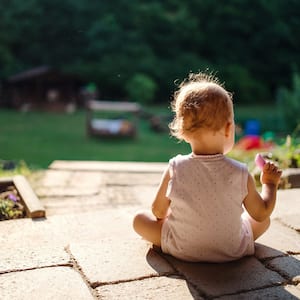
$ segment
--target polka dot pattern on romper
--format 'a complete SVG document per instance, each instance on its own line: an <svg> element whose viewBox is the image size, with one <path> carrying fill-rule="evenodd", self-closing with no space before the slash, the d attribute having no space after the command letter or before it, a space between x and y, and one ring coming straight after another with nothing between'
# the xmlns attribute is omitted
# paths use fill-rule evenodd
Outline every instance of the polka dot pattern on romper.
<svg viewBox="0 0 300 300"><path fill-rule="evenodd" d="M217 155L200 156L192 155L180 155L170 160L170 167L173 171L173 173L170 189L171 209L172 213L168 221L168 233L162 237L162 243L167 244L168 251L173 255L182 259L193 261L205 260L206 261L227 261L245 254L237 252L243 242L244 236L241 232L241 215L243 211L242 202L247 192L247 176L248 172L245 165L219 154ZM172 235L172 239L168 238Z"/></svg>

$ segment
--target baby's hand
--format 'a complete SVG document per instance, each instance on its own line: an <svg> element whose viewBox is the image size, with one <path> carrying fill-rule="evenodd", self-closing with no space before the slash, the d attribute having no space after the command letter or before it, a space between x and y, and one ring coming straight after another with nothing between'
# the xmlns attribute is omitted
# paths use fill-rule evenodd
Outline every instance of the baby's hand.
<svg viewBox="0 0 300 300"><path fill-rule="evenodd" d="M270 162L266 162L263 168L260 179L262 184L269 184L278 185L279 183L282 172L274 163Z"/></svg>

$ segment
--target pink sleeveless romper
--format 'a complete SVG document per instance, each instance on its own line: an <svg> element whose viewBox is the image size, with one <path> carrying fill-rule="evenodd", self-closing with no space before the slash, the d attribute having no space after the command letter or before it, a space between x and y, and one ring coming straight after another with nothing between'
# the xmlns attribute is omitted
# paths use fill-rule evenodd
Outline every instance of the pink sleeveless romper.
<svg viewBox="0 0 300 300"><path fill-rule="evenodd" d="M171 177L168 188L167 196L171 201L171 213L163 225L161 242L163 252L170 254L182 260L191 261L223 262L237 259L254 253L254 242L250 222L242 217L244 211L242 203L247 193L247 185L248 173L246 165L220 154L214 155L191 155L179 155L170 160L169 167Z"/></svg>

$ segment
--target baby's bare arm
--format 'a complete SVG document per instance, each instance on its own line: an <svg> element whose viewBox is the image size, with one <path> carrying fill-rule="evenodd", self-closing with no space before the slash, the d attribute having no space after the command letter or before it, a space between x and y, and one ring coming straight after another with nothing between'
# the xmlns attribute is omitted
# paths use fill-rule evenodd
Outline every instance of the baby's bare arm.
<svg viewBox="0 0 300 300"><path fill-rule="evenodd" d="M261 173L262 192L259 194L256 189L255 183L251 175L248 175L248 194L244 200L244 205L251 217L260 222L265 220L266 218L270 216L275 206L277 190L281 175L282 171L272 163L269 162L264 165L262 175Z"/></svg>
<svg viewBox="0 0 300 300"><path fill-rule="evenodd" d="M163 175L156 195L152 205L152 212L157 219L163 219L167 217L168 215L170 203L170 199L166 197L166 194L170 178L169 169L166 169Z"/></svg>

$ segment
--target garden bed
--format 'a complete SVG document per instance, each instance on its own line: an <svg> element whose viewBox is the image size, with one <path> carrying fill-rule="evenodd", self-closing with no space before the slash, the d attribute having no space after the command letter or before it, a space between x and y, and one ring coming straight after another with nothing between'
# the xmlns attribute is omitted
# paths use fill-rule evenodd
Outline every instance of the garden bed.
<svg viewBox="0 0 300 300"><path fill-rule="evenodd" d="M11 178L4 178L0 179L0 221L7 220L22 218L40 218L45 217L46 213L44 208L35 194L30 185L24 176L20 175L17 175Z"/></svg>

